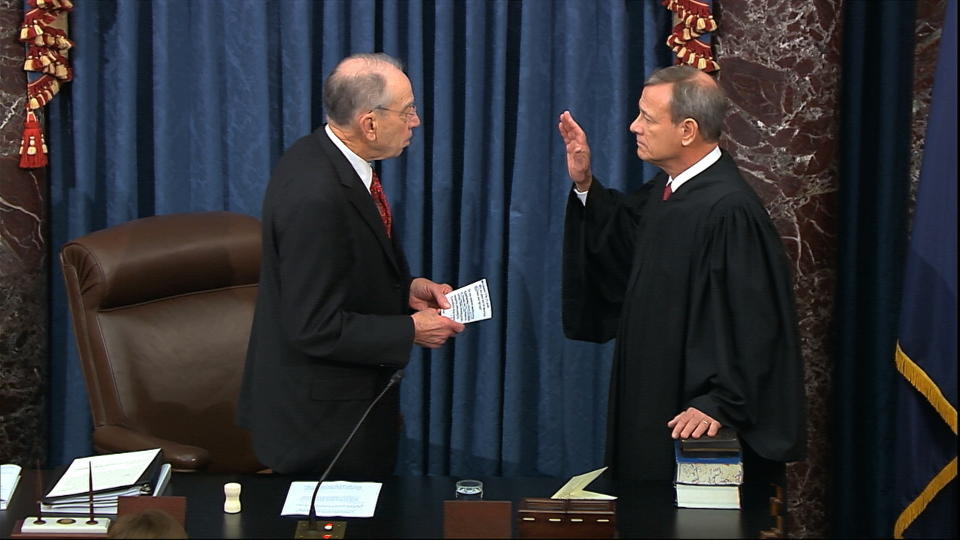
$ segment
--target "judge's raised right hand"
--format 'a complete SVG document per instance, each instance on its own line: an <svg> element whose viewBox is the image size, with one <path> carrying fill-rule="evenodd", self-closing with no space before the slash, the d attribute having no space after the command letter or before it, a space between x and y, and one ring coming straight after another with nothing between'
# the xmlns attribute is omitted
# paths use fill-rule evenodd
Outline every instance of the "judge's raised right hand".
<svg viewBox="0 0 960 540"><path fill-rule="evenodd" d="M429 308L417 312L412 315L415 326L414 344L429 348L439 348L452 336L464 330L464 325L439 314L439 309Z"/></svg>
<svg viewBox="0 0 960 540"><path fill-rule="evenodd" d="M558 128L565 145L568 173L579 191L587 191L592 183L592 179L590 150L585 132L573 118L569 111L564 111L559 118Z"/></svg>

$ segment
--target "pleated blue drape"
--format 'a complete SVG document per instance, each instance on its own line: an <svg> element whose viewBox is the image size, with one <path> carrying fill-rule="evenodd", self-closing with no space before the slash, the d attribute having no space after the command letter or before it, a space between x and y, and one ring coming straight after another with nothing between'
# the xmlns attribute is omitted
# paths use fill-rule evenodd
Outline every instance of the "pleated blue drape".
<svg viewBox="0 0 960 540"><path fill-rule="evenodd" d="M894 363L906 256L908 252L908 216L913 90L915 23L918 6L912 2L849 2L843 6L844 23L839 145L839 225L832 381L830 498L833 502L831 536L853 538L890 537L896 516L894 483L896 469L897 385L903 382Z"/></svg>
<svg viewBox="0 0 960 540"><path fill-rule="evenodd" d="M651 173L639 164L627 126L634 116L643 77L671 60L665 42L671 14L652 0L401 1L218 0L84 1L70 15L71 58L77 74L50 106L48 125L51 152L51 261L63 242L91 231L149 215L189 211L228 210L259 216L261 198L272 167L286 146L323 124L322 80L340 58L354 52L384 51L405 61L423 121L405 155L383 163L382 176L414 274L459 286L486 277L492 298L494 318L472 325L449 346L436 352L416 349L401 389L405 429L398 474L570 475L602 464L611 346L566 341L560 323L560 277L563 210L569 187L557 116L568 108L588 131L596 174L617 188L634 187ZM51 268L50 462L55 465L90 452L90 421L59 268Z"/></svg>

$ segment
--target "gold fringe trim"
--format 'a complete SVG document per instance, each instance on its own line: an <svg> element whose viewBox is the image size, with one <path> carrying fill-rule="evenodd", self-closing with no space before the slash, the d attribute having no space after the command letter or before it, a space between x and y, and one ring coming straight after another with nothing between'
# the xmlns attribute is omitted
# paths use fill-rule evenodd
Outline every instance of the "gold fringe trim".
<svg viewBox="0 0 960 540"><path fill-rule="evenodd" d="M924 489L899 515L894 525L893 537L898 539L903 538L903 533L916 518L922 513L938 492L957 476L957 457L954 457L927 485Z"/></svg>
<svg viewBox="0 0 960 540"><path fill-rule="evenodd" d="M902 349L898 339L896 346L895 361L897 369L931 404L957 436L958 431L957 422L958 417L956 407L947 400L936 383L929 377L923 369L914 362Z"/></svg>
<svg viewBox="0 0 960 540"><path fill-rule="evenodd" d="M921 367L916 364L902 349L898 339L896 346L895 361L897 369L912 386L926 398L951 429L957 435L957 408L947 400L938 386ZM893 534L894 538L902 538L903 533L909 526L925 509L941 489L957 477L957 457L955 456L942 470L935 475L922 491L900 514L895 522Z"/></svg>

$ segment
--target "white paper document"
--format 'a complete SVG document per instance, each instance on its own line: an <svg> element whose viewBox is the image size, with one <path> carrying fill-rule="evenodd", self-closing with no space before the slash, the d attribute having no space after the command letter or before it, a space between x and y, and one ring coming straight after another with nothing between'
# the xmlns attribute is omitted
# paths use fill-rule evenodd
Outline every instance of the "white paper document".
<svg viewBox="0 0 960 540"><path fill-rule="evenodd" d="M160 452L160 448L154 449L113 454L99 455L74 459L66 471L46 497L51 498L79 494L86 494L89 490L89 473L92 465L93 483L93 490L97 491L131 486L136 483Z"/></svg>
<svg viewBox="0 0 960 540"><path fill-rule="evenodd" d="M446 294L446 298L451 305L450 309L441 310L440 314L463 324L492 318L492 311L490 299L485 278L473 283Z"/></svg>
<svg viewBox="0 0 960 540"><path fill-rule="evenodd" d="M0 510L5 510L12 497L21 475L21 466L14 464L2 464L0 467Z"/></svg>
<svg viewBox="0 0 960 540"><path fill-rule="evenodd" d="M373 517L381 488L382 484L378 482L357 482L336 481L323 483L318 491L315 504L316 515L323 517L356 517L360 518ZM310 499L318 482L296 481L291 484L280 515L301 515L306 516L310 514Z"/></svg>
<svg viewBox="0 0 960 540"><path fill-rule="evenodd" d="M609 495L587 491L583 489L607 469L607 466L603 468L573 477L550 498L555 499L588 499L615 500L617 497Z"/></svg>

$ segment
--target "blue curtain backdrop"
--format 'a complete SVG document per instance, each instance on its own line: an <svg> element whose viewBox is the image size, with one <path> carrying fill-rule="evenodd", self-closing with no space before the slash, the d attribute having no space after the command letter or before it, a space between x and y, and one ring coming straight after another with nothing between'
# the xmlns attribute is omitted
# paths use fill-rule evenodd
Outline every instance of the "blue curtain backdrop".
<svg viewBox="0 0 960 540"><path fill-rule="evenodd" d="M560 267L563 208L570 185L556 124L559 113L569 108L591 137L595 173L619 188L635 187L651 174L637 159L628 129L645 75L671 61L665 42L671 16L659 3L647 0L407 1L212 0L122 1L79 0L69 19L75 78L49 106L52 261L63 242L94 230L150 215L189 211L228 210L259 216L261 198L272 166L287 146L324 123L320 91L324 77L341 57L354 52L384 51L405 61L424 122L403 157L383 162L382 175L414 273L459 286L486 277L492 296L494 319L474 324L448 348L431 352L416 350L402 387L402 405L406 426L398 472L405 474L570 475L601 465L611 348L565 340L560 325ZM59 268L51 268L51 466L90 453L90 421Z"/></svg>
<svg viewBox="0 0 960 540"><path fill-rule="evenodd" d="M917 5L913 2L878 2L854 1L844 3L844 18L840 121L838 276L835 303L835 340L833 360L832 437L833 464L830 471L833 521L831 535L840 538L890 537L892 531L895 499L893 490L897 456L895 443L897 400L896 388L901 379L891 359L894 355L906 254L910 173L909 160L913 92L914 38Z"/></svg>

